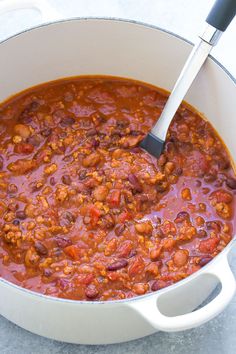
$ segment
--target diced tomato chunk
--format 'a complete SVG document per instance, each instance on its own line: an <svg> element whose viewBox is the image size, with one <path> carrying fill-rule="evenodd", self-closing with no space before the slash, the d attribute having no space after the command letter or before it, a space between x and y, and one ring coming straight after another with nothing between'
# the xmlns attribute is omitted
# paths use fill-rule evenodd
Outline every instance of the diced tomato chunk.
<svg viewBox="0 0 236 354"><path fill-rule="evenodd" d="M120 223L124 223L124 222L132 219L132 215L127 211L122 212L119 216L119 219Z"/></svg>
<svg viewBox="0 0 236 354"><path fill-rule="evenodd" d="M122 243L121 244L118 249L117 252L118 256L121 258L128 257L133 247L133 242L129 240L127 240Z"/></svg>
<svg viewBox="0 0 236 354"><path fill-rule="evenodd" d="M130 277L133 277L137 275L138 274L142 273L144 271L145 263L142 257L141 256L137 256L135 257L134 257L129 267L128 272Z"/></svg>
<svg viewBox="0 0 236 354"><path fill-rule="evenodd" d="M115 190L111 192L108 197L108 202L111 207L116 207L120 205L120 200L121 194L120 190Z"/></svg>
<svg viewBox="0 0 236 354"><path fill-rule="evenodd" d="M212 253L215 249L219 242L219 239L215 237L214 238L210 238L206 240L201 241L199 245L199 248L200 252L205 253Z"/></svg>
<svg viewBox="0 0 236 354"><path fill-rule="evenodd" d="M82 285L80 284L86 285L90 284L94 279L94 275L90 273L91 274L79 274L75 279L76 286L77 285Z"/></svg>
<svg viewBox="0 0 236 354"><path fill-rule="evenodd" d="M15 148L15 152L21 154L29 154L33 152L34 148L34 146L30 144L26 143L19 143L21 144L17 144Z"/></svg>
<svg viewBox="0 0 236 354"><path fill-rule="evenodd" d="M68 246L63 249L65 253L69 256L74 260L79 260L80 256L80 250L77 246L71 245L69 246Z"/></svg>
<svg viewBox="0 0 236 354"><path fill-rule="evenodd" d="M90 209L91 224L94 225L96 225L98 221L100 216L101 216L101 211L95 206L91 206Z"/></svg>

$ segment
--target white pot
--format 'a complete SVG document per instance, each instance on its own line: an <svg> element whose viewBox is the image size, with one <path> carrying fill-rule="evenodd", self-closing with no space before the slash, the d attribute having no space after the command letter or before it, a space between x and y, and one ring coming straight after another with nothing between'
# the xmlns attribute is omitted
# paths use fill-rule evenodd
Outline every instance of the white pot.
<svg viewBox="0 0 236 354"><path fill-rule="evenodd" d="M0 44L0 101L26 88L43 82L74 75L97 74L126 77L145 81L170 91L193 45L180 38L163 30L143 24L115 19L74 19L50 23L21 33L5 41ZM201 270L176 284L157 292L127 300L102 302L85 302L59 299L34 293L0 279L0 313L11 321L30 331L43 336L67 342L86 344L100 344L122 342L145 336L160 330L167 331L177 331L196 327L206 322L221 312L231 300L235 292L235 280L228 264L228 255L235 241L231 241L224 251ZM236 154L236 141L235 137L236 123L236 86L234 80L221 65L210 57L185 99L209 119L227 144L235 160ZM44 15L51 15L50 8L43 0L19 1L7 1L8 7L35 6L40 8ZM222 290L210 303L193 312L209 295L220 281ZM1 1L0 12L6 10L6 1Z"/></svg>

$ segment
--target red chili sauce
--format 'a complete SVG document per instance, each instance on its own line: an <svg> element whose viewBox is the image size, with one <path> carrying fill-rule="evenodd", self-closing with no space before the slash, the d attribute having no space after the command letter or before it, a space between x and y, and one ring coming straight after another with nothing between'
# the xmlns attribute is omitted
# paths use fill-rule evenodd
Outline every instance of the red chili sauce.
<svg viewBox="0 0 236 354"><path fill-rule="evenodd" d="M235 204L236 180L228 153L223 143L210 124L186 104L182 104L171 125L163 154L157 160L139 147L139 143L150 130L163 108L168 96L159 89L136 81L106 77L78 77L44 84L27 90L2 103L0 109L0 276L22 287L51 296L79 300L114 300L128 298L159 290L176 282L195 272L212 260L230 241L235 230Z"/></svg>

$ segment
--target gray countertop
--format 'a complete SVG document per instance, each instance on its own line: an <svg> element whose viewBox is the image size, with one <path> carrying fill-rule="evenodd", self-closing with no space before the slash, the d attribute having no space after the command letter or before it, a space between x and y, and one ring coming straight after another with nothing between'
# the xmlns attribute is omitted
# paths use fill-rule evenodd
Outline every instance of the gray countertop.
<svg viewBox="0 0 236 354"><path fill-rule="evenodd" d="M176 333L167 333L159 332L148 337L127 343L104 346L90 346L66 344L46 339L32 334L16 326L0 316L0 354L42 354L77 353L86 354L90 353L119 354L125 353L130 354L152 354L156 353L161 354L171 353L178 354L197 353L206 354L233 354L236 350L236 296L223 313L216 318L201 327L188 331ZM148 23L173 31L184 37L194 41L213 2L212 0L86 0L47 0L52 5L58 9L65 18L80 16L105 16L139 20ZM24 10L1 15L0 28L0 40L5 38L23 29L40 23L40 15L30 10ZM232 49L231 42L235 43L236 25L236 19L222 38L218 46L213 50L213 55L222 62L231 73L236 77L236 53ZM236 261L232 261L232 267L236 275Z"/></svg>

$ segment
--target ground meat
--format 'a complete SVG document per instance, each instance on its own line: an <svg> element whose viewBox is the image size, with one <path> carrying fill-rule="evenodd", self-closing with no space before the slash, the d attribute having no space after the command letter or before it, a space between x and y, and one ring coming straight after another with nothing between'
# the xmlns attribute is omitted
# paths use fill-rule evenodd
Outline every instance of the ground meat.
<svg viewBox="0 0 236 354"><path fill-rule="evenodd" d="M12 282L38 292L52 295L69 299L91 301L123 299L141 295L164 288L186 277L207 264L229 243L235 231L236 178L224 145L209 123L183 103L177 113L170 127L162 155L157 159L139 147L139 143L153 126L168 97L156 88L135 81L102 77L82 77L63 80L33 88L14 97L0 106L1 116L10 118L1 120L0 191L0 275Z"/></svg>

